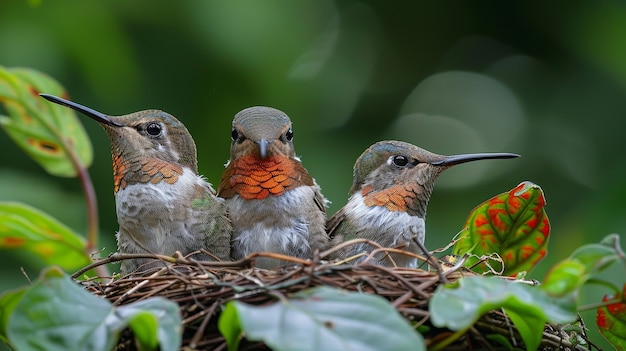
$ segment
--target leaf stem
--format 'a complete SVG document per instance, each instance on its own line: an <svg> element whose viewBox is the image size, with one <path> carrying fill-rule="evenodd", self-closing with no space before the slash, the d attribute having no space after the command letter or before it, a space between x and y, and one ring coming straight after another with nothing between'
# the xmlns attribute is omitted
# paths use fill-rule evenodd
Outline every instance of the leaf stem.
<svg viewBox="0 0 626 351"><path fill-rule="evenodd" d="M79 177L84 194L87 207L87 244L86 249L91 253L97 247L98 241L99 222L98 213L97 201L94 188L90 178L89 174L85 168L79 165L78 170Z"/></svg>
<svg viewBox="0 0 626 351"><path fill-rule="evenodd" d="M429 350L433 351L437 351L441 350L445 348L452 343L457 340L467 332L467 328L455 332L441 341L433 345L430 345Z"/></svg>
<svg viewBox="0 0 626 351"><path fill-rule="evenodd" d="M66 149L69 156L77 171L78 175L84 195L87 211L87 241L85 249L87 255L91 256L96 253L96 249L98 244L99 228L99 220L96 194L88 171L81 163L77 156L71 148L67 147ZM111 276L106 266L102 265L93 267L100 278ZM66 142L64 139L63 141L64 145Z"/></svg>
<svg viewBox="0 0 626 351"><path fill-rule="evenodd" d="M602 307L608 306L614 304L621 303L622 301L620 297L618 297L607 301L603 301L580 306L577 308L578 312L593 310Z"/></svg>

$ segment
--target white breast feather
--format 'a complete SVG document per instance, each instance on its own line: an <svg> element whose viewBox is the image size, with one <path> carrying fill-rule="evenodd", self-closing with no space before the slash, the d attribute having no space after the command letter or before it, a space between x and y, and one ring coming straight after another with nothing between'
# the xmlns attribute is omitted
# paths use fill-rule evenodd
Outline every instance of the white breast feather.
<svg viewBox="0 0 626 351"><path fill-rule="evenodd" d="M181 194L194 194L196 184L206 184L200 177L185 167L183 174L178 179L175 187L163 181L156 184L149 183L145 184L130 184L118 191L115 198L118 221L120 225L120 230L129 234L138 233L149 233L149 237L134 238L148 249L157 252L169 245L168 241L176 235L176 240L184 240L185 235L192 235L188 232L186 220L190 217L185 211L180 210L181 201L191 201L191 199L181 199Z"/></svg>
<svg viewBox="0 0 626 351"><path fill-rule="evenodd" d="M306 221L306 209L302 207L303 203L311 202L314 197L314 192L312 188L307 186L301 186L289 191L289 196L270 196L262 200L246 200L237 195L227 202L234 227L234 241L239 241L236 245L248 249L242 254L247 255L253 252L265 251L274 252L288 252L298 248L304 253L308 253L311 249L308 239L309 233L309 225ZM288 213L285 209L290 209Z"/></svg>
<svg viewBox="0 0 626 351"><path fill-rule="evenodd" d="M391 211L384 207L378 206L370 206L365 205L363 195L359 192L355 192L350 198L346 207L351 210L345 214L352 219L357 233L356 238L365 238L376 242L384 247L396 247L400 245L404 245L403 250L420 254L422 252L413 241L412 237L415 236L422 243L424 243L425 235L425 223L424 219L416 216L412 216L405 212ZM368 251L372 248L366 244L355 245L353 254L357 254L361 251ZM399 266L405 266L412 267L416 265L416 260L411 259L405 264L401 264L397 262Z"/></svg>

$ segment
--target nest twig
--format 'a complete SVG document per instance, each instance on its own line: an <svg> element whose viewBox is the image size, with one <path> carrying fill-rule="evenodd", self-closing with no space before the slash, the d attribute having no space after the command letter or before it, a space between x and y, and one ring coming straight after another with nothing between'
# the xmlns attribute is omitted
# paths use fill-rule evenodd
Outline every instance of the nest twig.
<svg viewBox="0 0 626 351"><path fill-rule="evenodd" d="M257 306L277 302L277 296L285 297L311 287L326 286L378 295L388 300L400 314L422 332L428 346L434 345L444 338L452 334L450 330L437 328L430 324L428 306L429 300L442 279L453 281L464 275L475 274L462 268L460 263L454 266L442 267L431 259L427 261L437 265L437 271L429 271L435 268L425 263L424 269L390 268L367 263L351 264L349 260L329 263L321 260L334 249L316 255L313 260L305 260L269 253L257 253L240 261L226 262L195 261L179 256L157 256L167 262L163 267L144 272L141 276L128 276L106 282L88 281L81 282L91 293L105 298L115 305L122 305L160 295L179 304L184 327L183 350L226 350L226 343L216 326L223 304L234 299ZM492 335L502 335L513 347L524 348L519 333L505 314L499 311L492 311L484 316L464 335L445 349L452 350L482 349L491 350L509 349L495 339ZM576 339L585 335L571 335L559 326L546 325L540 350L588 350L576 343ZM253 268L255 257L271 257L291 262L295 265L268 270ZM99 261L95 265L143 256L156 257L153 255L128 255L116 254ZM131 332L121 338L118 350L134 350ZM262 343L244 343L241 349L258 350L267 349ZM379 248L369 255L380 255L389 252L404 252L400 250ZM90 269L93 265L78 272L73 276L78 276ZM339 245L355 244L348 241Z"/></svg>

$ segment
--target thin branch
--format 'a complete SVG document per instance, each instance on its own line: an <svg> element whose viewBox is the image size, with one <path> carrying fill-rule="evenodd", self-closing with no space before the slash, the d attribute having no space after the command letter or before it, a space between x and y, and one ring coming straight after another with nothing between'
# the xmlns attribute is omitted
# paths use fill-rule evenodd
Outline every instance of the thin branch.
<svg viewBox="0 0 626 351"><path fill-rule="evenodd" d="M90 257L96 252L98 243L99 231L99 223L97 199L94 187L87 169L84 167L74 151L68 144L64 138L60 137L64 145L73 165L77 171L80 182L83 192L85 200L87 212L87 235L86 252ZM94 267L98 276L102 278L110 276L110 274L106 266L100 265L95 267Z"/></svg>
<svg viewBox="0 0 626 351"><path fill-rule="evenodd" d="M424 245L419 239L418 241L415 235L412 238L413 241L427 257L427 261L436 269L438 275L441 282L442 283L448 283L448 281L443 272L442 268L439 263L437 259L432 255L430 253Z"/></svg>

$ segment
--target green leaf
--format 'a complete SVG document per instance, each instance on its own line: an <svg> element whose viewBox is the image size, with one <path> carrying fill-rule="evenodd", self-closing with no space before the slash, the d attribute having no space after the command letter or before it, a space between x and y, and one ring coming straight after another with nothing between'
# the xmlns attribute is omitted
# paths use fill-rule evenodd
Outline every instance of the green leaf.
<svg viewBox="0 0 626 351"><path fill-rule="evenodd" d="M512 309L504 308L504 310L518 330L523 340L527 350L537 350L541 342L546 320L543 316L539 316L532 311L528 312L521 309Z"/></svg>
<svg viewBox="0 0 626 351"><path fill-rule="evenodd" d="M7 249L18 249L25 250L34 254L48 265L55 264L66 270L75 270L91 263L91 259L86 252L86 245L84 239L62 224L46 214L24 204L8 202L0 202L0 248Z"/></svg>
<svg viewBox="0 0 626 351"><path fill-rule="evenodd" d="M598 273L605 269L616 261L622 260L618 251L619 247L619 236L612 234L603 239L600 244L590 244L584 245L575 250L569 257L578 261L584 265L587 273Z"/></svg>
<svg viewBox="0 0 626 351"><path fill-rule="evenodd" d="M52 351L57 350L111 350L117 339L116 328L104 323L113 313L113 307L108 301L96 297L83 290L66 276L59 276L59 272L52 269L43 273L42 277L29 289L23 295L9 318L7 329L8 340L18 350L31 350L35 349Z"/></svg>
<svg viewBox="0 0 626 351"><path fill-rule="evenodd" d="M26 291L26 287L13 290L7 291L0 295L0 341L8 342L7 333L7 326L9 318L18 303Z"/></svg>
<svg viewBox="0 0 626 351"><path fill-rule="evenodd" d="M26 289L10 314L6 327L9 342L18 350L82 350L107 351L112 349L119 337L120 332L129 325L134 330L138 338L140 347L144 350L156 348L155 339L164 351L177 350L181 343L181 321L176 304L163 298L153 298L116 308L104 299L92 295L73 282L60 270L54 268L45 271L32 287Z"/></svg>
<svg viewBox="0 0 626 351"><path fill-rule="evenodd" d="M78 174L73 158L85 169L90 165L93 157L91 144L81 124L72 110L50 103L39 97L40 91L61 96L67 96L62 87L50 77L34 70L20 68L8 69L0 66L0 101L8 113L8 117L0 115L0 125L14 141L18 145L32 158L51 174L59 176L72 177Z"/></svg>
<svg viewBox="0 0 626 351"><path fill-rule="evenodd" d="M612 304L598 308L596 318L597 325L602 335L619 351L626 350L626 283L622 290L621 302ZM613 300L616 296L604 296L602 301L607 302Z"/></svg>
<svg viewBox="0 0 626 351"><path fill-rule="evenodd" d="M152 313L144 312L139 312L130 319L129 324L135 335L138 344L138 348L140 351L157 349L158 345L158 336L157 332L158 328L158 321Z"/></svg>
<svg viewBox="0 0 626 351"><path fill-rule="evenodd" d="M528 350L535 350L546 322L565 323L574 321L577 317L575 300L570 296L559 298L553 298L538 288L525 284L496 277L489 277L478 276L461 278L454 286L439 286L429 304L429 309L432 323L438 327L446 327L455 331L465 330L469 328L484 314L495 309L504 308L518 329L525 343Z"/></svg>
<svg viewBox="0 0 626 351"><path fill-rule="evenodd" d="M141 350L151 350L156 349L158 345L162 351L169 350L178 350L182 342L182 322L179 313L178 304L161 297L156 297L130 304L118 307L116 311L117 317L122 319L123 323L129 325L135 334Z"/></svg>
<svg viewBox="0 0 626 351"><path fill-rule="evenodd" d="M226 341L227 345L229 351L235 351L239 349L239 344L242 333L241 325L238 316L236 307L233 302L230 302L225 305L225 307L220 316L218 322L218 328L221 333L224 337Z"/></svg>
<svg viewBox="0 0 626 351"><path fill-rule="evenodd" d="M580 247L573 252L570 257L561 261L556 264L549 270L544 279L541 288L553 296L563 296L572 293L577 294L579 288L596 275L616 261L623 260L618 236L613 234L606 237L598 244L587 244ZM619 291L619 286L614 288Z"/></svg>
<svg viewBox="0 0 626 351"><path fill-rule="evenodd" d="M550 224L544 209L545 200L541 187L526 180L508 192L498 195L490 199L478 206L471 212L466 221L465 227L453 249L453 253L457 255L472 254L466 262L466 266L470 267L475 266L480 260L482 256L489 256L496 252L502 259L505 267L498 260L490 264L497 273L503 269L503 275L514 275L519 272L531 270L547 253L547 246L550 229ZM476 265L474 270L484 272L490 270L486 264Z"/></svg>
<svg viewBox="0 0 626 351"><path fill-rule="evenodd" d="M239 302L234 302L243 330L248 340L264 341L273 350L389 350L426 350L423 339L398 313L388 302L379 296L348 292L326 287L319 287L306 290L293 295L289 300L278 302L269 306L252 306Z"/></svg>
<svg viewBox="0 0 626 351"><path fill-rule="evenodd" d="M544 291L553 296L564 296L573 293L577 293L578 289L588 280L588 275L586 272L585 266L577 260L571 259L566 259L557 263L549 270L540 287Z"/></svg>

